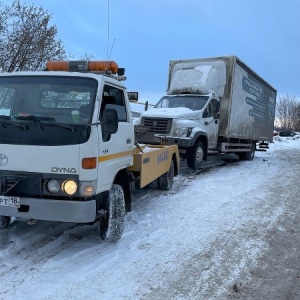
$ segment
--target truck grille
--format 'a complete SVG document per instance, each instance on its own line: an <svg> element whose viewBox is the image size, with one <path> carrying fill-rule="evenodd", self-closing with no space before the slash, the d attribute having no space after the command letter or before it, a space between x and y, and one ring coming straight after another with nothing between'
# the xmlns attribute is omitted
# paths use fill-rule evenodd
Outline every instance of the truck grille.
<svg viewBox="0 0 300 300"><path fill-rule="evenodd" d="M142 118L142 125L145 127L147 127L149 132L151 132L159 134L169 134L171 129L172 123L172 119L168 118Z"/></svg>
<svg viewBox="0 0 300 300"><path fill-rule="evenodd" d="M17 185L21 180L25 179L26 178L22 176L18 176L6 175L1 174L0 179L0 193L1 195L5 195Z"/></svg>

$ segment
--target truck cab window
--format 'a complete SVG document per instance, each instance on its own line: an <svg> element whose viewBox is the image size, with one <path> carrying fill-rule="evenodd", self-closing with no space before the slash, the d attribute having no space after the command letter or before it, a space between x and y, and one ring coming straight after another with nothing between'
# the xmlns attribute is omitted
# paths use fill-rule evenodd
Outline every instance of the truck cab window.
<svg viewBox="0 0 300 300"><path fill-rule="evenodd" d="M212 116L212 106L210 101L207 106L203 113L203 118L207 118Z"/></svg>
<svg viewBox="0 0 300 300"><path fill-rule="evenodd" d="M219 104L218 100L214 99L212 99L208 104L204 112L203 113L203 118L214 117L216 116L219 110Z"/></svg>
<svg viewBox="0 0 300 300"><path fill-rule="evenodd" d="M118 89L118 88L107 86L105 86L104 89L104 93L103 93L101 106L100 113L100 119L104 109L114 109L117 111L118 117L118 121L121 122L127 122L127 112L125 102L124 94L123 90Z"/></svg>
<svg viewBox="0 0 300 300"><path fill-rule="evenodd" d="M102 119L103 111L107 109L113 109L117 111L118 117L118 122L127 122L127 111L125 103L125 99L123 90L113 87L106 85L104 88L100 110L100 121L102 121ZM102 132L102 138L104 142L106 142L110 140L111 136L111 134L106 134Z"/></svg>
<svg viewBox="0 0 300 300"><path fill-rule="evenodd" d="M212 115L215 117L213 118L218 118L218 115L220 107L220 102L216 99L212 99L210 105L211 103Z"/></svg>

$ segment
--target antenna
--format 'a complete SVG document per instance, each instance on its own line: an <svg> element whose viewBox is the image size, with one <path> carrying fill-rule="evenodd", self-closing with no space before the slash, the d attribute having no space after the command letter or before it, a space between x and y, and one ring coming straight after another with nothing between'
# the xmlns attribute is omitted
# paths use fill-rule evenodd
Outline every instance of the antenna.
<svg viewBox="0 0 300 300"><path fill-rule="evenodd" d="M109 51L110 34L110 8L109 1L111 0L107 0L108 5L107 8L108 6L107 13L108 11L107 22L107 46L106 57L107 65L108 67L108 62L110 58L115 42L116 39L114 39L110 52ZM107 67L106 68L107 70Z"/></svg>
<svg viewBox="0 0 300 300"><path fill-rule="evenodd" d="M111 54L115 43L116 39L114 39L113 42L111 49L111 50L107 59L109 62Z"/></svg>
<svg viewBox="0 0 300 300"><path fill-rule="evenodd" d="M107 47L106 56L106 60L108 60L108 50L109 46L110 32L110 11L109 0L107 0L108 5L107 10Z"/></svg>

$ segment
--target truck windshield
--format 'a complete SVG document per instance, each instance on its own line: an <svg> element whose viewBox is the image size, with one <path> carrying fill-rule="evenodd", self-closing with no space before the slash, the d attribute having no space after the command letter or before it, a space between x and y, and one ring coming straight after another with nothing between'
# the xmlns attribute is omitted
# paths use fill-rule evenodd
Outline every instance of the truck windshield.
<svg viewBox="0 0 300 300"><path fill-rule="evenodd" d="M98 83L95 79L90 78L59 76L9 76L5 77L0 77L0 115L2 119L5 117L13 122L24 122L28 123L37 121L47 123L47 122L65 124L87 124L91 121L93 108L95 100Z"/></svg>
<svg viewBox="0 0 300 300"><path fill-rule="evenodd" d="M195 111L196 110L200 110L203 108L207 101L209 97L207 96L203 96L195 95L197 96L191 95L179 95L177 96L166 96L162 97L158 103L153 107L156 108L178 108L185 107Z"/></svg>

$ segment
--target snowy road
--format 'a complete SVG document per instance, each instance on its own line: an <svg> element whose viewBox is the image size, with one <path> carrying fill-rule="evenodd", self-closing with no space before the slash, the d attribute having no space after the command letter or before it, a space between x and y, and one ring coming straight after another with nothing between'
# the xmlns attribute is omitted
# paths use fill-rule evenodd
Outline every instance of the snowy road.
<svg viewBox="0 0 300 300"><path fill-rule="evenodd" d="M300 140L272 143L270 151L257 153L253 161L237 162L193 175L184 170L176 179L172 191L149 190L135 194L132 212L126 215L124 232L120 242L113 244L104 242L99 238L97 225L92 226L38 221L36 225L30 226L23 220L17 220L7 229L0 231L0 299L110 299L276 299L276 295L282 295L279 299L297 299L298 264L293 265L292 260L298 259L296 250L300 243L297 230L300 226L298 202L299 188ZM288 245L294 234L293 243Z"/></svg>

